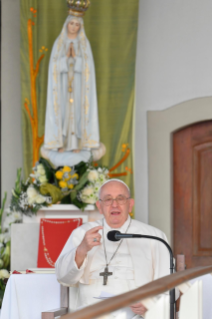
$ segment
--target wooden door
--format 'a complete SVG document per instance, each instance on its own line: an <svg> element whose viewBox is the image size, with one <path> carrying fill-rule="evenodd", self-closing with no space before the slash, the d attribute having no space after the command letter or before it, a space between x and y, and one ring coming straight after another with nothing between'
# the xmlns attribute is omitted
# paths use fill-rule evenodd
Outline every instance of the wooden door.
<svg viewBox="0 0 212 319"><path fill-rule="evenodd" d="M174 254L184 254L187 268L190 268L202 265L212 265L212 121L206 121L189 126L174 133L173 138L173 158L174 170L173 174L174 186L174 214L173 218L174 234Z"/></svg>

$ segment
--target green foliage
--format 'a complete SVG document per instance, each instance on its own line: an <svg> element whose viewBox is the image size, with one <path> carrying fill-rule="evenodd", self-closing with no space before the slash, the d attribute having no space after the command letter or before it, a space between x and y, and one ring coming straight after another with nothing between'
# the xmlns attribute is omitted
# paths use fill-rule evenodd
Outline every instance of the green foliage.
<svg viewBox="0 0 212 319"><path fill-rule="evenodd" d="M10 209L13 211L19 211L19 197L15 196L12 192L12 195L10 205Z"/></svg>
<svg viewBox="0 0 212 319"><path fill-rule="evenodd" d="M89 164L84 162L80 162L79 164L75 165L75 169L79 175L80 177L85 173L89 166Z"/></svg>
<svg viewBox="0 0 212 319"><path fill-rule="evenodd" d="M76 206L83 211L84 211L85 207L86 209L87 204L80 201L79 201L77 197L74 197L74 199L72 199L72 204Z"/></svg>
<svg viewBox="0 0 212 319"><path fill-rule="evenodd" d="M7 268L9 267L10 263L10 254L11 246L10 241L6 243L6 248L5 248L3 253L2 255L2 259L4 263L4 268L8 269Z"/></svg>
<svg viewBox="0 0 212 319"><path fill-rule="evenodd" d="M88 181L87 176L88 176L88 172L86 171L81 177L78 184L75 186L75 190L78 191L82 189Z"/></svg>
<svg viewBox="0 0 212 319"><path fill-rule="evenodd" d="M21 192L21 174L22 168L18 168L20 169L17 169L17 176L16 178L14 191L15 195L13 196L20 196Z"/></svg>
<svg viewBox="0 0 212 319"><path fill-rule="evenodd" d="M52 204L55 204L61 201L64 196L62 193L62 191L57 187L51 184L47 183L46 183L40 186L40 193L43 195L50 195L52 199Z"/></svg>
<svg viewBox="0 0 212 319"><path fill-rule="evenodd" d="M48 180L49 183L53 184L57 183L55 176L55 170L47 160L41 157L39 160L39 162L41 165L42 163L45 170L46 176Z"/></svg>
<svg viewBox="0 0 212 319"><path fill-rule="evenodd" d="M72 204L70 195L70 191L69 194L63 197L61 201L61 204L66 204L67 205Z"/></svg>
<svg viewBox="0 0 212 319"><path fill-rule="evenodd" d="M27 211L23 212L29 216L35 215L42 207L46 207L49 206L45 203L41 204L37 204L33 207L34 206L30 207Z"/></svg>
<svg viewBox="0 0 212 319"><path fill-rule="evenodd" d="M6 286L3 280L0 279L0 307L1 309L3 299Z"/></svg>
<svg viewBox="0 0 212 319"><path fill-rule="evenodd" d="M79 182L75 187L73 191L72 191L70 195L71 199L71 203L72 203L79 208L83 210L86 206L87 204L84 203L78 200L77 196L77 192L81 190L88 182L87 175L88 177L88 172L86 170L84 171L84 166L82 169L82 172L84 172L79 181Z"/></svg>
<svg viewBox="0 0 212 319"><path fill-rule="evenodd" d="M7 198L7 191L6 193L5 191L3 200L2 205L0 211L0 229L1 231L1 226L2 218L4 210L5 205Z"/></svg>

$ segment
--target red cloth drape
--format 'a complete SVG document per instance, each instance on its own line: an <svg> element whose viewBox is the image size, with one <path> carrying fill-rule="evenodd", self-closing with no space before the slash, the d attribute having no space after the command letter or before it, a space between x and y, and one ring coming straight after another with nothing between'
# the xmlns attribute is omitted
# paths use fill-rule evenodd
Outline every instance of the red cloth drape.
<svg viewBox="0 0 212 319"><path fill-rule="evenodd" d="M40 223L39 244L38 253L37 268L54 268L55 263L63 248L67 240L74 229L82 225L82 218L76 218L74 219L41 219Z"/></svg>

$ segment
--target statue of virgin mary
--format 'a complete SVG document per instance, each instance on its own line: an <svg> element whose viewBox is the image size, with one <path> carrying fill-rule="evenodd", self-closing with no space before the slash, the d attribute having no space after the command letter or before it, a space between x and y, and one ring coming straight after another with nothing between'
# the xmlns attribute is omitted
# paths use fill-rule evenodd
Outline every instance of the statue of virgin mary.
<svg viewBox="0 0 212 319"><path fill-rule="evenodd" d="M90 44L84 30L83 19L70 14L66 20L60 33L53 46L50 59L48 77L47 105L46 110L45 129L44 148L55 152L78 152L82 150L86 152L99 147L99 131L97 101L94 63Z"/></svg>

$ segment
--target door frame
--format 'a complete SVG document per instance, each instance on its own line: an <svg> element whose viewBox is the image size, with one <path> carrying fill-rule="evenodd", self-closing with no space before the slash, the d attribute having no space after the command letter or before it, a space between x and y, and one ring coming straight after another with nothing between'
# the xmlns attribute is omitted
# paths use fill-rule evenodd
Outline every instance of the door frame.
<svg viewBox="0 0 212 319"><path fill-rule="evenodd" d="M170 243L173 244L173 173L172 142L172 135L175 131L187 126L195 123L212 119L212 97L205 97L191 100L180 103L162 111L149 111L147 115L148 148L148 178L149 182L148 191L149 215L149 223L165 232Z"/></svg>

